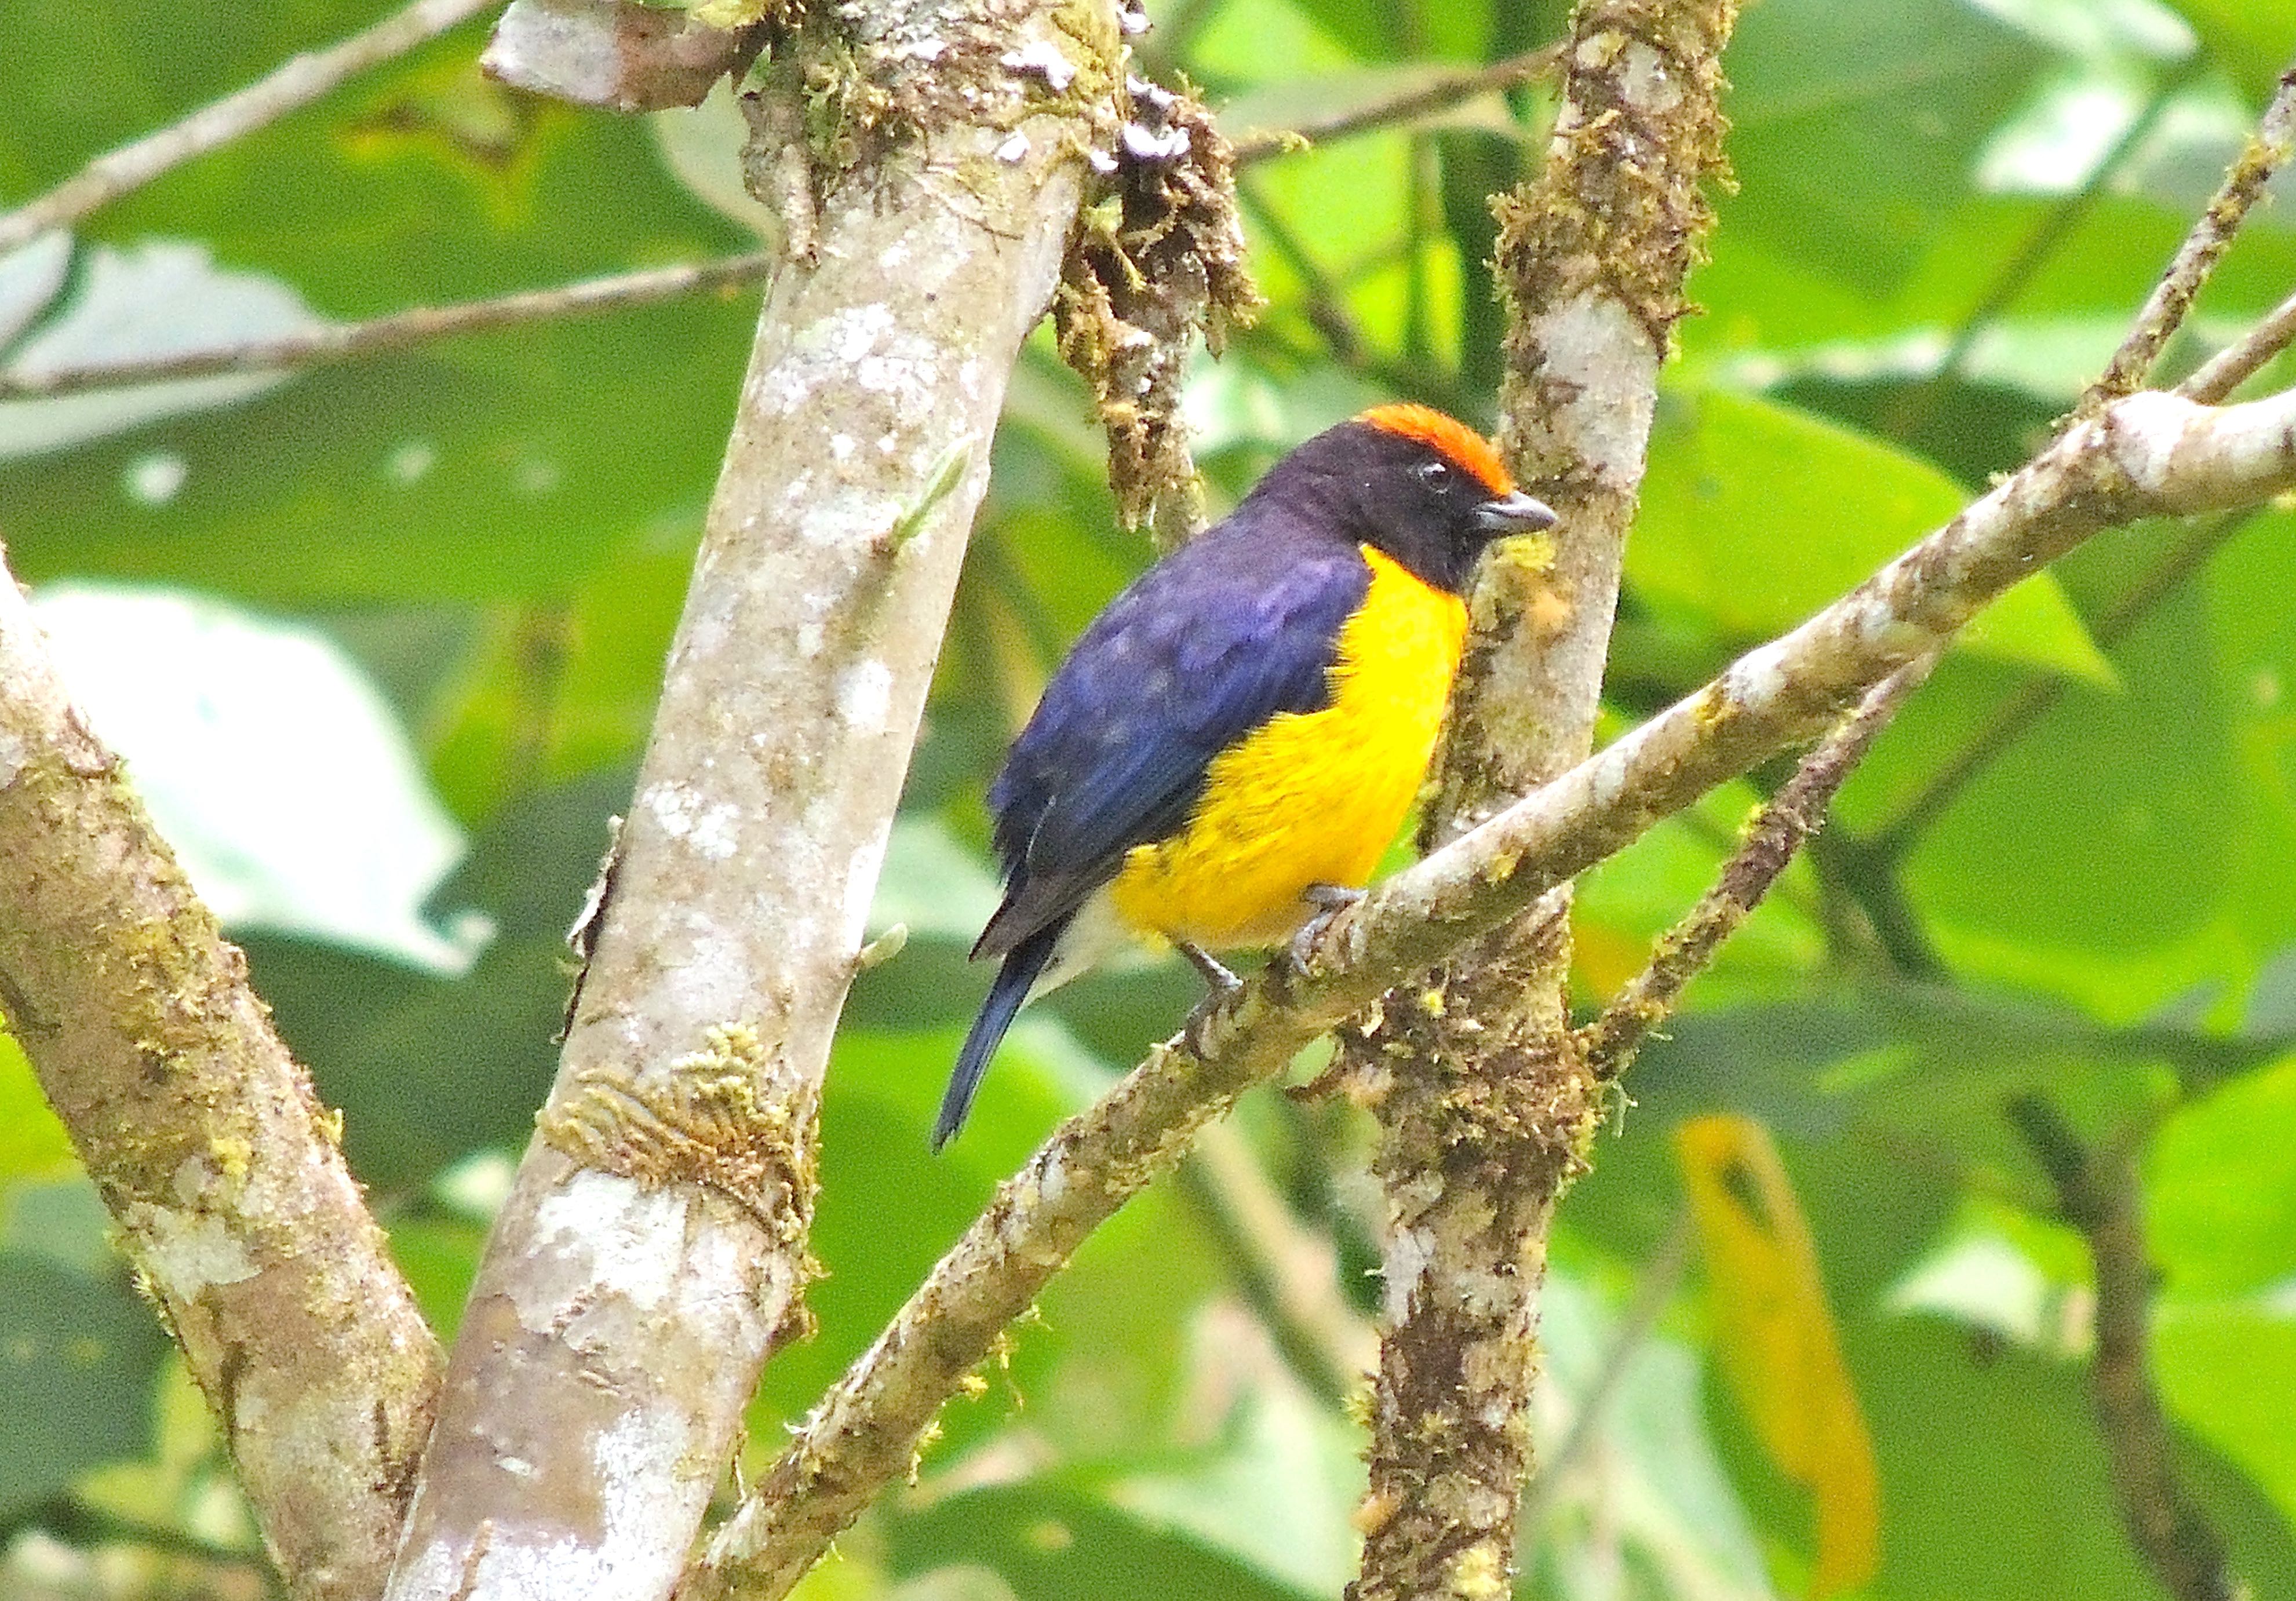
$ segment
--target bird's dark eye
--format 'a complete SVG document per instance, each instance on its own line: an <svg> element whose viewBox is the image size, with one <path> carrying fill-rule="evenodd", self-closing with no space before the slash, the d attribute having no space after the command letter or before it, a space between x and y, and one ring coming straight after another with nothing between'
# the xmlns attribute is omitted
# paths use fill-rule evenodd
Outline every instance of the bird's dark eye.
<svg viewBox="0 0 2296 1601"><path fill-rule="evenodd" d="M1415 470L1421 480L1431 488L1439 491L1448 488L1453 478L1453 471L1447 464L1439 461L1431 461L1423 464Z"/></svg>

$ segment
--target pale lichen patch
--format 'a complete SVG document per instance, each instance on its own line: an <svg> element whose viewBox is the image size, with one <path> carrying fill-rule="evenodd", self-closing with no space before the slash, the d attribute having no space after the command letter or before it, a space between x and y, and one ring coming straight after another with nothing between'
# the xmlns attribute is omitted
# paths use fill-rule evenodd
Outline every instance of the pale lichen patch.
<svg viewBox="0 0 2296 1601"><path fill-rule="evenodd" d="M259 1270L245 1239L226 1219L206 1211L167 1209L147 1202L134 1203L127 1220L127 1227L144 1244L142 1267L169 1302L192 1305L210 1287L237 1284L254 1278Z"/></svg>

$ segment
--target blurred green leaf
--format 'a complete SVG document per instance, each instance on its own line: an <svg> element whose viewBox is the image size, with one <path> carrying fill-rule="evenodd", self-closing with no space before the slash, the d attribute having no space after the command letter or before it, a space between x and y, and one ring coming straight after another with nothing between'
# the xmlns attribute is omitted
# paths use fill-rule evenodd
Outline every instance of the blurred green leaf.
<svg viewBox="0 0 2296 1601"><path fill-rule="evenodd" d="M1977 152L1997 123L2030 86L2045 56L2025 38L1960 0L1890 0L1884 4L1845 7L1830 0L1767 0L1745 11L1729 52L1731 152L1741 191L1725 210L1725 226L1760 234L1769 244L1879 299L1901 282L1931 229L1967 188Z"/></svg>
<svg viewBox="0 0 2296 1601"><path fill-rule="evenodd" d="M1125 1477L1106 1487L1111 1503L1131 1513L1146 1527L1171 1529L1242 1562L1269 1579L1308 1595L1330 1595L1342 1589L1354 1573L1357 1537L1348 1519L1362 1495L1364 1476L1352 1432L1342 1418L1318 1407L1297 1384L1273 1377L1243 1392L1229 1419L1226 1449L1192 1473L1153 1472Z"/></svg>
<svg viewBox="0 0 2296 1601"><path fill-rule="evenodd" d="M2285 1289L2273 1298L2240 1301L2211 1301L2177 1295L2165 1298L2155 1313L2153 1343L2161 1391L2177 1418L2244 1470L2292 1525L2296 1525L2296 1305Z"/></svg>
<svg viewBox="0 0 2296 1601"><path fill-rule="evenodd" d="M1670 396L1655 432L1627 572L1639 595L1695 609L1729 638L1760 638L1792 627L1959 511L1966 497L1934 469L1882 443L1763 400L1717 390ZM2043 572L2011 591L1972 624L1964 648L2109 684L2112 675L2052 577Z"/></svg>
<svg viewBox="0 0 2296 1601"><path fill-rule="evenodd" d="M2175 0L2176 9L2194 26L2215 60L2236 78L2244 91L2259 101L2270 94L2284 69L2288 66L2296 33L2296 7L2283 0Z"/></svg>
<svg viewBox="0 0 2296 1601"><path fill-rule="evenodd" d="M2147 1211L2154 1258L2165 1269L2176 1294L2193 1297L2231 1296L2259 1291L2296 1272L2296 1060L2236 1079L2203 1100L2186 1105L2172 1116L2157 1135L2146 1168Z"/></svg>
<svg viewBox="0 0 2296 1601"><path fill-rule="evenodd" d="M13 1037L0 1032L0 1204L4 1204L9 1189L21 1180L55 1178L73 1171L78 1165L69 1135L48 1105L29 1061Z"/></svg>
<svg viewBox="0 0 2296 1601"><path fill-rule="evenodd" d="M505 937L492 944L465 976L448 980L316 943L266 936L245 940L253 985L273 1007L280 1031L298 1058L308 1063L322 1098L344 1114L343 1145L354 1171L367 1186L388 1191L413 1190L447 1164L485 1145L522 1146L552 1080L570 978L562 945L557 938Z"/></svg>
<svg viewBox="0 0 2296 1601"><path fill-rule="evenodd" d="M997 1572L1019 1601L1109 1601L1150 1593L1232 1601L1293 1601L1319 1593L1286 1585L1175 1530L1147 1523L1090 1494L1032 1482L957 1494L914 1515L889 1521L887 1540L895 1572L920 1572L957 1563L976 1562Z"/></svg>
<svg viewBox="0 0 2296 1601"><path fill-rule="evenodd" d="M2234 886L2233 869L2240 820L2225 801L2237 789L2224 693L2212 673L2204 613L2189 590L2165 603L2111 651L2122 686L2116 694L2071 683L2054 708L1965 786L1922 837L1905 867L1905 883L1940 927L2042 950L2130 952L2159 948L2212 920Z"/></svg>
<svg viewBox="0 0 2296 1601"><path fill-rule="evenodd" d="M76 269L73 291L0 361L0 377L36 378L56 370L209 349L311 330L320 323L291 287L261 275L219 271L199 244L147 240L128 250L97 246ZM0 401L0 461L53 451L133 429L155 419L230 405L277 386L283 376L257 374L142 385L46 399ZM168 473L154 472L129 487L132 497L149 502L165 501L176 492Z"/></svg>
<svg viewBox="0 0 2296 1601"><path fill-rule="evenodd" d="M167 1344L150 1310L124 1284L93 1279L13 1250L0 1250L0 1512L20 1508L62 1490L83 1472L108 1460L142 1454L151 1441L151 1389Z"/></svg>

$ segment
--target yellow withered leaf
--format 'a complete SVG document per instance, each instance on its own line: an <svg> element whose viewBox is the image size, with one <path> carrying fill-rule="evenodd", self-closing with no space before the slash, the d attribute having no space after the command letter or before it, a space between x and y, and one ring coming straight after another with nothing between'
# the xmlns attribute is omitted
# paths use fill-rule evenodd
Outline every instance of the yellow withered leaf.
<svg viewBox="0 0 2296 1601"><path fill-rule="evenodd" d="M1781 1473L1811 1491L1817 1546L1809 1583L1813 1601L1857 1589L1873 1577L1879 1561L1879 1488L1873 1448L1841 1351L1808 1226L1771 1137L1763 1124L1742 1117L1718 1115L1690 1120L1677 1131L1677 1148L1707 1270L1717 1356L1723 1376Z"/></svg>

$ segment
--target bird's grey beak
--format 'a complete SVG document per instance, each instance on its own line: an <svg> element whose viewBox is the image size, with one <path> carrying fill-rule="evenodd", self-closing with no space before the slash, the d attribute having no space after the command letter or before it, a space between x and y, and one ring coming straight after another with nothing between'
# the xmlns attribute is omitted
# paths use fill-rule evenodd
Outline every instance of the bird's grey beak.
<svg viewBox="0 0 2296 1601"><path fill-rule="evenodd" d="M1478 527L1495 537L1540 531L1552 527L1558 521L1557 513L1545 503L1519 490L1486 502L1477 508L1473 516Z"/></svg>

